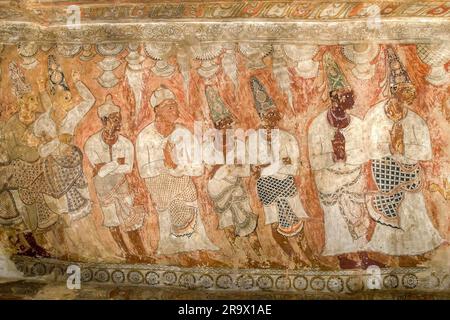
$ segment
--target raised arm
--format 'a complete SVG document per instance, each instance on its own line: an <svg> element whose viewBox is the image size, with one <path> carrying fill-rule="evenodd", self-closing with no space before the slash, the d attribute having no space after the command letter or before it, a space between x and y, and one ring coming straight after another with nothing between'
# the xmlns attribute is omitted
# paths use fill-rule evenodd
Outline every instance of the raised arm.
<svg viewBox="0 0 450 320"><path fill-rule="evenodd" d="M82 101L69 111L64 126L64 133L68 133L73 134L77 125L80 121L91 108L95 103L95 98L86 86L79 80L74 83L77 89L82 100Z"/></svg>

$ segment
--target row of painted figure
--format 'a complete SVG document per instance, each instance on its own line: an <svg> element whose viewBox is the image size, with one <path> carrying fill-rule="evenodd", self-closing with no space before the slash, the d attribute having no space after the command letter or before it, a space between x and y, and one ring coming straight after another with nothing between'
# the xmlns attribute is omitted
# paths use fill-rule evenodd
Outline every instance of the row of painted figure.
<svg viewBox="0 0 450 320"><path fill-rule="evenodd" d="M95 103L95 99L76 72L72 77L82 101L74 106L63 74L54 61L49 79L50 88L40 85L42 104L48 107L41 115L36 116L39 105L37 97L30 92L17 65L11 62L10 75L15 81L14 89L19 102L19 111L1 126L1 146L2 150L0 223L6 227L20 227L29 253L44 256L48 253L36 242L33 234L53 232L64 242L63 228L72 221L82 219L93 211L81 161L85 155L93 169L93 181L103 216L103 225L111 231L112 236L127 258L144 254L145 250L139 231L143 227L146 214L144 208L134 204L134 197L127 180L135 161L158 215L160 233L157 254L171 254L201 250L220 250L209 239L200 215L196 189L191 177L203 175L204 165L179 165L173 160L171 134L177 129L189 134L189 130L176 122L179 116L176 97L169 88L161 87L152 93L150 103L156 119L139 133L135 145L121 133L121 108L114 103L110 94L97 111L103 127L86 141L82 152L73 142L74 129ZM433 154L427 124L409 108L416 96L415 89L403 65L393 48L388 47L386 56L389 79L390 96L373 107L363 120L348 113L354 103L353 92L340 68L327 52L323 59L329 87L330 107L312 122L308 132L308 153L324 217L325 243L323 255L338 256L342 269L355 267L354 262L346 257L348 253L359 252L365 265L378 263L368 258L367 252L377 252L395 256L423 254L436 248L444 242L430 220L421 189L424 182L420 162L430 160ZM299 168L300 149L295 135L279 129L280 144L279 157L283 161L277 172L267 172L268 162L250 165L226 164L212 166L207 184L207 190L219 219L219 228L224 230L228 238L247 237L255 249L259 246L255 231L259 217L253 212L243 177L256 176L256 193L264 208L265 223L272 225L273 238L287 254L292 254L290 243L285 239L302 234L304 223L308 216L304 209L294 180ZM260 80L253 76L250 81L256 109L266 134L260 137L271 146L272 130L277 129L282 116ZM211 119L216 129L225 131L239 125L214 87L207 87L205 94L209 105ZM376 226L369 240L368 233L370 219L376 220ZM363 166L370 161L371 177L363 173ZM133 248L128 247L122 235L126 233ZM225 151L225 139L222 146L214 142L214 147ZM368 188L370 178L374 188Z"/></svg>

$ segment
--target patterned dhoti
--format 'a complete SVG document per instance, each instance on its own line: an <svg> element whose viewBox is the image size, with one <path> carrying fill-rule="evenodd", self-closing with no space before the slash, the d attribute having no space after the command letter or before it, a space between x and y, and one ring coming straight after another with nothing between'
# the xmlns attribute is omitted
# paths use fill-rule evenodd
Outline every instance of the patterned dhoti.
<svg viewBox="0 0 450 320"><path fill-rule="evenodd" d="M177 177L165 174L161 174L161 175L147 179L147 186L153 201L158 211L168 210L170 214L171 229L170 233L175 236L188 236L194 232L198 209L188 203L196 201L196 192L195 187L190 177L187 176Z"/></svg>
<svg viewBox="0 0 450 320"><path fill-rule="evenodd" d="M374 209L370 211L373 218L379 223L395 228L400 228L400 217L398 214L398 210L405 196L405 192L415 192L421 189L422 184L420 167L418 164L414 165L406 165L398 163L390 156L376 160L372 160L372 174L379 191L371 196L370 205Z"/></svg>
<svg viewBox="0 0 450 320"><path fill-rule="evenodd" d="M274 204L276 204L278 216L278 232L286 236L294 236L302 230L303 222L296 214L290 204L289 199L294 197L298 197L297 189L294 180L294 176L288 176L284 179L280 179L270 176L261 176L257 182L257 192L260 199L264 206L268 206Z"/></svg>
<svg viewBox="0 0 450 320"><path fill-rule="evenodd" d="M103 225L106 227L121 227L126 232L136 230L142 227L144 221L145 213L142 207L133 207L133 197L129 190L129 186L127 181L125 175L108 175L104 177L97 176L94 179L94 183L96 187L97 194L103 214Z"/></svg>
<svg viewBox="0 0 450 320"><path fill-rule="evenodd" d="M159 219L160 237L158 249L158 254L171 254L181 252L200 250L219 250L216 246L210 242L207 236L202 222L200 217L195 186L189 176L174 177L168 174L161 174L157 176L145 179L148 190L159 215Z"/></svg>
<svg viewBox="0 0 450 320"><path fill-rule="evenodd" d="M234 225L236 236L245 236L251 233L255 230L257 222L257 217L251 210L247 193L243 185L242 178L238 177L229 176L222 179L210 179L208 183L208 191L210 196L214 203L215 210L219 215L219 228L223 229L229 226Z"/></svg>
<svg viewBox="0 0 450 320"><path fill-rule="evenodd" d="M367 246L369 250L397 256L402 255L418 255L432 250L440 245L443 240L429 218L426 207L424 197L421 190L422 186L421 169L419 164L407 165L396 162L391 156L376 160L372 160L372 175L378 187L378 191L368 197L368 208L372 218L378 222L371 239Z"/></svg>
<svg viewBox="0 0 450 320"><path fill-rule="evenodd" d="M68 213L73 220L80 219L90 213L91 204L88 198L87 185L82 169L82 153L76 146L67 146L68 150L64 155L51 155L32 163L30 163L20 160L14 160L8 167L9 172L12 172L12 178L8 188L18 190L20 199L26 207L26 217L24 217L24 222L31 231L44 231L57 222L59 218L58 213Z"/></svg>

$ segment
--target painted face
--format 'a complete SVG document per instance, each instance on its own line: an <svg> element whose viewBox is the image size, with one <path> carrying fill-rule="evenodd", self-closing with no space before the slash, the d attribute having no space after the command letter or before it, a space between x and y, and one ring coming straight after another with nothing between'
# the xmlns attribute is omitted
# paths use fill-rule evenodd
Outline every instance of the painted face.
<svg viewBox="0 0 450 320"><path fill-rule="evenodd" d="M105 125L105 129L106 129L110 132L120 132L122 123L122 119L121 114L120 112L117 112L110 114L107 118Z"/></svg>
<svg viewBox="0 0 450 320"><path fill-rule="evenodd" d="M223 129L228 129L232 128L233 124L234 124L234 120L230 117L225 117L227 118L221 119L214 123L215 128L220 130Z"/></svg>
<svg viewBox="0 0 450 320"><path fill-rule="evenodd" d="M27 125L28 125L34 122L35 118L35 113L39 110L40 102L39 97L33 94L27 94L19 100L19 120L23 123Z"/></svg>
<svg viewBox="0 0 450 320"><path fill-rule="evenodd" d="M54 96L54 100L55 106L61 108L66 111L70 111L73 107L72 100L72 96L70 91L62 89L63 88L58 88Z"/></svg>
<svg viewBox="0 0 450 320"><path fill-rule="evenodd" d="M156 115L162 120L168 122L174 122L179 118L179 114L178 105L176 101L172 99L168 100L166 100L156 107L155 110Z"/></svg>
<svg viewBox="0 0 450 320"><path fill-rule="evenodd" d="M331 98L343 111L348 110L353 108L354 102L354 94L352 90L346 90L348 91L338 92L332 92L331 94Z"/></svg>
<svg viewBox="0 0 450 320"><path fill-rule="evenodd" d="M265 112L262 118L264 124L265 123L267 125L271 127L275 127L281 119L281 115L279 111L275 108L272 108Z"/></svg>
<svg viewBox="0 0 450 320"><path fill-rule="evenodd" d="M353 108L354 102L354 96L353 91L349 91L340 96L340 102L345 111Z"/></svg>
<svg viewBox="0 0 450 320"><path fill-rule="evenodd" d="M409 84L408 84L401 86L396 90L395 95L399 102L403 102L407 104L412 104L414 101L416 97L416 91L414 86Z"/></svg>

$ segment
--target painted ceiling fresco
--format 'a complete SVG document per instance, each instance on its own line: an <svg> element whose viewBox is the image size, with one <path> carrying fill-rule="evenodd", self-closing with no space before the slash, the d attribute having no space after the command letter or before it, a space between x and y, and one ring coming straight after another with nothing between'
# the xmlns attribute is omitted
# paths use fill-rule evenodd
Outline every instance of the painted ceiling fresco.
<svg viewBox="0 0 450 320"><path fill-rule="evenodd" d="M366 274L379 271L383 288L450 289L449 215L450 209L450 43L449 2L277 2L196 2L120 4L111 8L102 2L34 1L1 7L0 102L0 243L24 273L39 275L55 272L63 277L69 263L82 265L82 281L188 286L219 289L263 289L327 291L334 293L363 290ZM77 27L65 26L68 4L79 6L81 22ZM187 149L180 136L193 142ZM219 157L206 162L207 152ZM236 159L241 147L244 159ZM191 160L200 152L200 161Z"/></svg>

